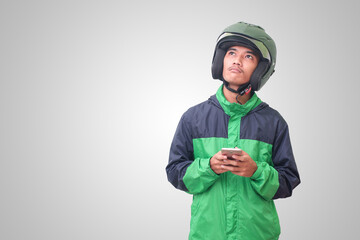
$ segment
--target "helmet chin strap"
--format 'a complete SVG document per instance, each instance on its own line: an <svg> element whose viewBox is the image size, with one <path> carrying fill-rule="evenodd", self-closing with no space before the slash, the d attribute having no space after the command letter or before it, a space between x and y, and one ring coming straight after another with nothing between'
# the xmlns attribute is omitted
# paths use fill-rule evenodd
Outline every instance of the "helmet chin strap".
<svg viewBox="0 0 360 240"><path fill-rule="evenodd" d="M252 87L250 83L244 84L240 86L237 90L234 89L229 86L229 82L228 82L224 80L223 80L225 87L230 91L234 93L237 93L236 99L239 104L244 104L239 101L238 97L243 96L245 94L249 94L251 91Z"/></svg>

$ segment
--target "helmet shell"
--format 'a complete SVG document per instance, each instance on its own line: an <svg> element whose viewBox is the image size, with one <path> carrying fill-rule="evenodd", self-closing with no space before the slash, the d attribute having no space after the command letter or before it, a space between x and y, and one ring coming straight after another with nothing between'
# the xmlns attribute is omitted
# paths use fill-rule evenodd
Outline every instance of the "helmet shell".
<svg viewBox="0 0 360 240"><path fill-rule="evenodd" d="M276 46L273 40L265 31L262 27L244 22L239 22L225 28L223 32L217 40L212 63L212 75L214 79L219 79L224 81L222 74L223 70L223 61L228 48L232 46L243 46L251 49L260 54L260 60L250 79L250 83L253 91L257 91L264 85L275 70L276 58Z"/></svg>

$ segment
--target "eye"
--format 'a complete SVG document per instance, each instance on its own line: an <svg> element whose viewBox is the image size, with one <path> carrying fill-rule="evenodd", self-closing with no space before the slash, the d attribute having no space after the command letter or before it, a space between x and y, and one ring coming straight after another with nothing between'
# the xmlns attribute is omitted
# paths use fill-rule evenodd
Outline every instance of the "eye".
<svg viewBox="0 0 360 240"><path fill-rule="evenodd" d="M228 51L228 55L232 55L232 56L236 54L234 51Z"/></svg>
<svg viewBox="0 0 360 240"><path fill-rule="evenodd" d="M249 54L248 54L244 56L246 57L244 58L253 59L254 59L254 56Z"/></svg>

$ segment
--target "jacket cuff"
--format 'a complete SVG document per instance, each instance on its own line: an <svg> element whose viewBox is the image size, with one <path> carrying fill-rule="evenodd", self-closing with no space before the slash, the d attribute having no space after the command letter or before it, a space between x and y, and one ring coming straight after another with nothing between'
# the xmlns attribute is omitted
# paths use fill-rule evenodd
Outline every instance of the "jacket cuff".
<svg viewBox="0 0 360 240"><path fill-rule="evenodd" d="M250 178L250 179L254 180L258 179L261 175L264 169L263 165L262 164L258 164L257 162L257 169L254 173Z"/></svg>

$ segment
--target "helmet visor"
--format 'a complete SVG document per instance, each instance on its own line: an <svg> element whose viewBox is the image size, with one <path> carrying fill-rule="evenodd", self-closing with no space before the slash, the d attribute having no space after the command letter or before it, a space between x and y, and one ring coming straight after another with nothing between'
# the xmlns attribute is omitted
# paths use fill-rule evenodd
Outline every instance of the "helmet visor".
<svg viewBox="0 0 360 240"><path fill-rule="evenodd" d="M271 61L271 56L268 50L264 44L262 42L255 39L253 39L241 34L226 32L219 36L219 37L217 42L220 43L220 47L224 46L229 47L231 47L224 43L229 42L229 43L233 42L237 42L236 39L240 40L238 42L242 43L241 39L243 39L248 41L253 44L250 45L255 45L256 47L260 52L263 58L267 59L270 63Z"/></svg>

